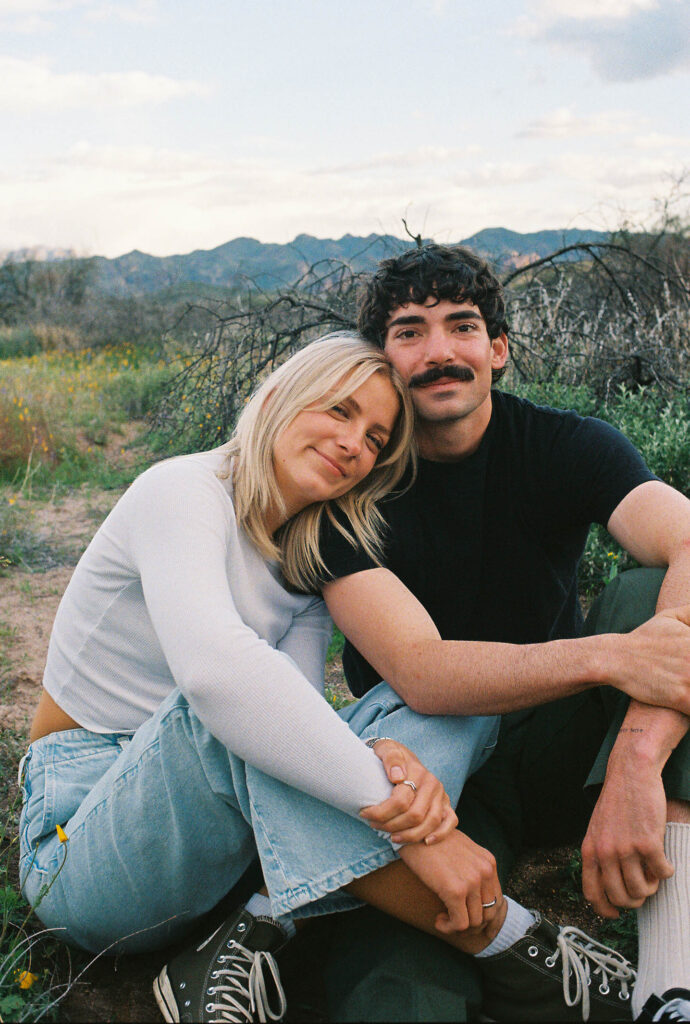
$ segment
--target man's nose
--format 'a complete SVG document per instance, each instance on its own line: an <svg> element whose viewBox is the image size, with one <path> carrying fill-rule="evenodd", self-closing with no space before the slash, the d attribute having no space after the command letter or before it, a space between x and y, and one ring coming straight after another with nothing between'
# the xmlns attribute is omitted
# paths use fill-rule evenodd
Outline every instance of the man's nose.
<svg viewBox="0 0 690 1024"><path fill-rule="evenodd" d="M428 362L435 364L441 364L450 362L454 359L454 355L452 341L445 329L438 327L432 329L428 334L425 354Z"/></svg>

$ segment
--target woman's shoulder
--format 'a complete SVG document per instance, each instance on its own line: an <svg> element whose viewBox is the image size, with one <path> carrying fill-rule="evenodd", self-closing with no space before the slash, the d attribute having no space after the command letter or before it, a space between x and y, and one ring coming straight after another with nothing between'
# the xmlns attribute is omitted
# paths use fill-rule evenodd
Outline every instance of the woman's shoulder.
<svg viewBox="0 0 690 1024"><path fill-rule="evenodd" d="M204 487L217 492L224 492L231 498L230 469L225 447L212 450L171 457L153 464L139 475L132 485L132 490L156 490L162 488Z"/></svg>
<svg viewBox="0 0 690 1024"><path fill-rule="evenodd" d="M212 521L223 522L227 529L235 519L227 460L223 448L174 457L154 464L139 475L120 500L111 515L128 520L133 516L138 520L151 517L158 522L180 516L191 516L194 521L211 517Z"/></svg>

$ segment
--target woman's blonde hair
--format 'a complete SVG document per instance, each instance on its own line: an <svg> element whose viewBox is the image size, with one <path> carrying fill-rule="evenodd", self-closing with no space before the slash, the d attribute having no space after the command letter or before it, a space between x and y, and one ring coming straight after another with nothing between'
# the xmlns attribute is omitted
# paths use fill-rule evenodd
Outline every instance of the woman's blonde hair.
<svg viewBox="0 0 690 1024"><path fill-rule="evenodd" d="M380 534L384 523L375 503L398 485L413 455L413 412L408 392L400 377L381 352L352 332L338 332L324 337L304 347L270 375L256 391L241 414L226 449L231 462L236 519L263 556L279 560L284 577L293 588L306 591L318 590L328 573L318 545L323 513L353 545L361 544L370 556L380 563ZM306 408L326 409L346 399L375 373L383 374L392 384L401 405L391 435L370 473L349 492L333 500L313 503L285 523L273 539L264 522L268 511L276 508L285 514L285 506L276 480L273 458L274 445L280 433Z"/></svg>

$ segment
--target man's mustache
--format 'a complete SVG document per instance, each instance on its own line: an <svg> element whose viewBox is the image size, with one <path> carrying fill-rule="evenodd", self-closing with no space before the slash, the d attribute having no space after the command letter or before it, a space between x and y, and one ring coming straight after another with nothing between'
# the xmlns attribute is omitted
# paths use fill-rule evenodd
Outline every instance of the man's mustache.
<svg viewBox="0 0 690 1024"><path fill-rule="evenodd" d="M409 388L420 387L432 384L442 379L452 378L464 382L470 382L475 379L475 375L471 368L450 364L444 367L433 367L423 373L414 376L409 380Z"/></svg>

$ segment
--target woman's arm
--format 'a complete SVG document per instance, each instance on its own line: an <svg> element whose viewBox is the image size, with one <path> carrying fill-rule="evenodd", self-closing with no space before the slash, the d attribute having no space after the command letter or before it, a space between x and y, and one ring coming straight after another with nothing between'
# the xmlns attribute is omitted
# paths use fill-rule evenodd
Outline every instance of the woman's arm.
<svg viewBox="0 0 690 1024"><path fill-rule="evenodd" d="M223 486L206 467L182 458L163 465L138 480L131 489L122 512L127 516L130 552L140 576L146 607L174 680L205 727L239 757L275 777L356 817L363 807L378 804L390 796L391 788L381 763L317 693L291 659L273 648L244 622L231 593L226 560L235 554L236 528Z"/></svg>

